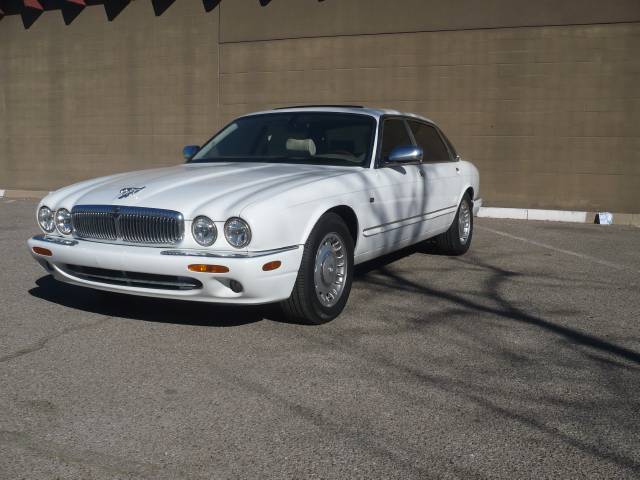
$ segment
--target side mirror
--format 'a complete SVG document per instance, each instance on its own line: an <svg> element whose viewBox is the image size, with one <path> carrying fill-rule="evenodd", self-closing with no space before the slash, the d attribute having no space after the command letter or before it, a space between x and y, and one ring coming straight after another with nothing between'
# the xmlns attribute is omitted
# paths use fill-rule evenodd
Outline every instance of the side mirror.
<svg viewBox="0 0 640 480"><path fill-rule="evenodd" d="M423 149L418 146L405 145L407 146L400 146L393 149L390 154L386 163L394 163L398 164L413 163L418 163L422 162L423 156Z"/></svg>
<svg viewBox="0 0 640 480"><path fill-rule="evenodd" d="M185 160L190 160L200 149L200 147L196 145L188 145L183 148L183 156Z"/></svg>

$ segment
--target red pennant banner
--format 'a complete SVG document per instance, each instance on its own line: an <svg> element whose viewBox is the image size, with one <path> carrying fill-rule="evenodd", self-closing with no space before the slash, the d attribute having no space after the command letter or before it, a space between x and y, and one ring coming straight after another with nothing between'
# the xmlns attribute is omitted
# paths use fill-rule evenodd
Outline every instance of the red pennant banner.
<svg viewBox="0 0 640 480"><path fill-rule="evenodd" d="M42 6L38 0L23 0L23 2L24 6L30 8L40 10L44 10L43 6Z"/></svg>

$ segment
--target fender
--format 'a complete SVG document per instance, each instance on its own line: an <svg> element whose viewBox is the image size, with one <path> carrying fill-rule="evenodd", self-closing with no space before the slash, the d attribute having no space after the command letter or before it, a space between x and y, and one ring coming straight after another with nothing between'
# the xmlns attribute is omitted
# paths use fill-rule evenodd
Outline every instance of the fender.
<svg viewBox="0 0 640 480"><path fill-rule="evenodd" d="M302 240L300 244L305 244L309 237L311 232L322 216L332 210L339 209L348 209L352 213L356 220L355 230L354 245L355 252L357 252L360 245L360 238L361 234L360 225L360 218L354 209L349 205L344 203L335 205L328 208L324 207L316 209L316 210L310 220L305 227L302 234ZM346 222L350 231L352 230L352 226Z"/></svg>

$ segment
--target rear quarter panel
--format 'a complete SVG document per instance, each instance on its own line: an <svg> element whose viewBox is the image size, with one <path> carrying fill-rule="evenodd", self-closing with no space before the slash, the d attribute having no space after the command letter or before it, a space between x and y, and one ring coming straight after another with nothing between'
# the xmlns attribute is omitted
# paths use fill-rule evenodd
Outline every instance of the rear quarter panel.
<svg viewBox="0 0 640 480"><path fill-rule="evenodd" d="M473 200L480 198L480 185L479 172L476 166L468 160L460 160L460 168L463 181L458 203L461 201L463 196L470 187L473 191Z"/></svg>

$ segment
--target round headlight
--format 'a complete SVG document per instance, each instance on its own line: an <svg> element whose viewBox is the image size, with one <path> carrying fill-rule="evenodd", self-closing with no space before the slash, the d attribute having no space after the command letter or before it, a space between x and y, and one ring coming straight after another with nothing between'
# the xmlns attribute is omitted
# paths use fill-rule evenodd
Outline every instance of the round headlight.
<svg viewBox="0 0 640 480"><path fill-rule="evenodd" d="M244 248L251 242L251 230L248 224L243 220L237 217L234 217L227 220L224 227L224 234L229 244L236 248Z"/></svg>
<svg viewBox="0 0 640 480"><path fill-rule="evenodd" d="M203 246L210 246L217 240L217 229L213 221L204 216L197 216L192 223L192 234L197 243Z"/></svg>
<svg viewBox="0 0 640 480"><path fill-rule="evenodd" d="M71 234L72 230L71 213L67 210L63 208L57 210L55 217L55 223L57 228L59 232L65 235Z"/></svg>
<svg viewBox="0 0 640 480"><path fill-rule="evenodd" d="M39 225L45 232L50 233L54 231L55 227L54 215L52 211L47 206L42 206L39 210L37 216Z"/></svg>

